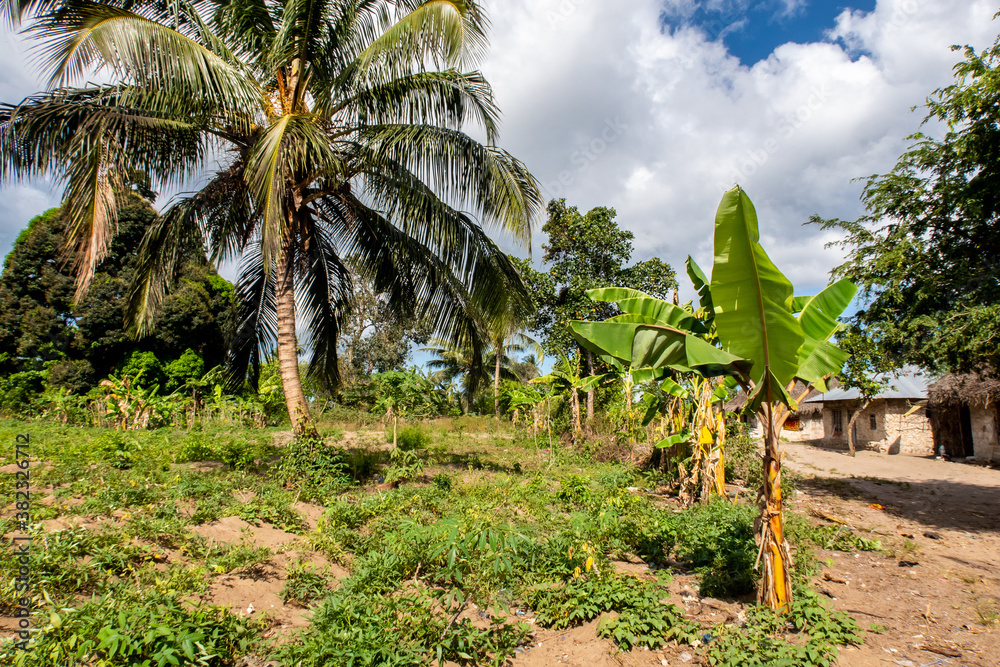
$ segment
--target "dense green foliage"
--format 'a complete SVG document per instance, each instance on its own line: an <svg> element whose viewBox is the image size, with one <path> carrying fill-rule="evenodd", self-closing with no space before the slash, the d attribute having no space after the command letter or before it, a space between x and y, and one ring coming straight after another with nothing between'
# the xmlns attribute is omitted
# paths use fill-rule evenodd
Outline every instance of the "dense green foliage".
<svg viewBox="0 0 1000 667"><path fill-rule="evenodd" d="M927 100L925 121L932 129L908 137L913 143L888 174L870 176L861 195L868 213L856 221L812 219L813 223L842 232L843 238L833 244L845 248L848 260L836 270L862 287L864 300L853 320L883 355L898 367L908 364L943 370L996 372L1000 367L1000 354L994 340L1000 335L1000 240L995 232L1000 213L1000 41L980 52L966 47L964 60L955 66L955 83L938 90Z"/></svg>
<svg viewBox="0 0 1000 667"><path fill-rule="evenodd" d="M0 395L6 409L26 410L25 395L40 392L45 386L82 394L113 372L134 378L143 370L143 386L159 385L167 393L204 374L205 370L223 363L234 323L235 307L233 288L210 267L200 246L185 249L170 291L157 318L155 332L137 341L130 339L125 328L125 295L136 266L135 249L157 215L150 205L133 194L120 211L119 230L106 258L98 265L91 289L79 303L74 303L74 280L63 258L65 218L59 208L34 218L20 235L6 259L0 281L0 371L5 377L5 390ZM30 391L17 393L18 386Z"/></svg>
<svg viewBox="0 0 1000 667"><path fill-rule="evenodd" d="M633 233L618 227L615 209L599 207L582 214L574 207L567 206L566 201L559 198L548 203L548 219L541 230L548 235L548 242L543 247L543 272L535 271L527 261L520 261L519 266L524 276L536 308L530 329L538 332L546 353L556 356L577 351L577 345L569 333L567 325L570 320L602 321L619 312L612 304L596 304L585 296L588 289L612 286L630 287L665 300L678 285L673 269L657 258L631 264Z"/></svg>
<svg viewBox="0 0 1000 667"><path fill-rule="evenodd" d="M729 645L745 650L765 634L782 651L798 651L801 640L783 637L787 628L755 614L745 628L699 625L689 620L666 589L675 573L694 577L703 596L739 597L753 585L752 504L722 502L674 513L644 491L650 482L634 466L596 462L573 451L558 452L551 464L537 457L532 440L509 433L464 437L456 421L446 428L412 425L414 448L399 462L381 447L386 436L379 430L347 447L338 428L326 442L298 438L279 448L272 445L275 432L213 427L118 433L35 421L31 425L33 453L53 465L32 468L34 483L56 489L52 503L34 503L30 534L42 535L41 521L58 517L67 523L100 515L117 518L89 529L74 527L48 531L30 555L40 630L17 665L84 667L83 653L117 667L183 655L188 664L231 665L248 653L282 659L286 665L455 663L474 665L502 664L530 635L523 613L532 614L540 627L566 628L599 618L597 632L625 650L698 640L711 633L707 656L724 656ZM297 561L288 564L283 599L313 609L312 623L278 646L261 639L267 626L191 600L209 591L218 576L245 576L274 565L277 554L248 538L228 544L199 537L191 528L227 516L297 534ZM804 600L789 619L811 649L854 640L846 620ZM406 483L390 491L364 486L403 465L417 466L432 484ZM0 562L0 614L14 611L13 559ZM335 586L326 569L308 563L312 551L350 570ZM618 571L621 558L639 556L657 571L638 577ZM322 504L326 511L313 530L293 504L305 500ZM795 529L805 544L828 539L846 547L845 536L823 534L805 526ZM24 430L24 423L0 423L0 439ZM11 643L0 644L0 661L13 657ZM229 462L220 469L201 465L212 460ZM0 502L10 502L13 490L5 489ZM93 602L77 602L79 594L96 597ZM765 656L769 647L750 651Z"/></svg>

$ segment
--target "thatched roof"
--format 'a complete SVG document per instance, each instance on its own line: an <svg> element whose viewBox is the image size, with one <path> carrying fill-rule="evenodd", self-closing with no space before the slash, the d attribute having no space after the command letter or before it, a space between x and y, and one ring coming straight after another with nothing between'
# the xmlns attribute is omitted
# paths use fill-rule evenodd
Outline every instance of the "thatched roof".
<svg viewBox="0 0 1000 667"><path fill-rule="evenodd" d="M807 403L803 402L798 405L798 409L791 414L801 418L823 413L823 405L820 403Z"/></svg>
<svg viewBox="0 0 1000 667"><path fill-rule="evenodd" d="M946 374L928 387L928 407L951 407L965 405L983 407L1000 402L1000 380L975 374Z"/></svg>

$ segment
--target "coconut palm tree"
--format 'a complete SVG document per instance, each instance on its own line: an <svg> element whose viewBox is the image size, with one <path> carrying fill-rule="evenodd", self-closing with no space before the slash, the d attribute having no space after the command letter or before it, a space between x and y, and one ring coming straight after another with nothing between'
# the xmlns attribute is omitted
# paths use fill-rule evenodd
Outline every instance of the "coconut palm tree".
<svg viewBox="0 0 1000 667"><path fill-rule="evenodd" d="M528 336L516 332L507 334L498 340L488 336L486 341L489 346L481 355L477 355L469 345L456 344L440 338L435 338L429 341L429 346L420 349L435 356L426 363L428 368L432 373L432 379L440 384L460 383L467 405L470 410L476 395L480 388L492 381L494 389L494 403L497 416L499 412L497 408L499 381L503 379L517 380L519 376L514 369L517 362L509 355L516 353L522 353L529 349L534 349L541 355L541 349L538 343Z"/></svg>
<svg viewBox="0 0 1000 667"><path fill-rule="evenodd" d="M525 244L541 204L537 184L521 162L496 146L498 114L489 84L474 67L486 44L487 19L476 0L99 0L0 0L0 10L40 43L39 61L49 78L49 89L0 110L0 179L49 177L64 184L69 247L82 295L114 236L120 194L137 174L147 175L157 189L177 189L196 181L198 190L175 198L137 249L143 262L129 300L134 335L147 332L185 245L206 243L214 262L240 261L237 294L242 312L229 366L234 381L254 380L267 351L276 346L288 412L296 433L314 432L299 375L296 324L312 351L309 372L331 383L337 380L336 343L339 323L350 305L351 277L342 258L356 258L360 274L402 308L433 317L439 334L480 354L485 344L481 326L526 306L527 298L517 270L485 233L500 231ZM477 141L462 130L476 124L486 141ZM78 85L90 73L109 83Z"/></svg>
<svg viewBox="0 0 1000 667"><path fill-rule="evenodd" d="M518 354L523 354L531 350L534 354L544 359L544 353L540 344L532 338L508 326L498 332L494 332L490 337L491 350L487 355L487 362L491 362L494 370L493 377L494 411L495 416L498 420L500 415L499 400L499 388L501 377L512 379L520 378L515 367L517 363L511 355Z"/></svg>

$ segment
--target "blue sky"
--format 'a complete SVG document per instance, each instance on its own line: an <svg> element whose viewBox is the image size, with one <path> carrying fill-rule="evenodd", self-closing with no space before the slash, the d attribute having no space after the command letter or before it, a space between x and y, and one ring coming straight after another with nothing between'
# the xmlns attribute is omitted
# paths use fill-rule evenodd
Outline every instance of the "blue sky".
<svg viewBox="0 0 1000 667"><path fill-rule="evenodd" d="M729 0L725 2L699 2L693 7L667 9L663 15L664 27L669 30L680 26L689 25L701 28L709 39L721 40L729 53L748 66L765 59L779 46L789 42L802 44L823 41L828 31L835 27L838 16L846 10L870 12L876 8L875 0L859 0L850 3L810 0L767 0L750 2Z"/></svg>

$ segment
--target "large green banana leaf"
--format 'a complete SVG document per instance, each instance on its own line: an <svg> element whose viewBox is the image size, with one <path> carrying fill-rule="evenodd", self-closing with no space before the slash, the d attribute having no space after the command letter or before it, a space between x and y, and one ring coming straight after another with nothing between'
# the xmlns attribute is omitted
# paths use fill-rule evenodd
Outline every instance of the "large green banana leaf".
<svg viewBox="0 0 1000 667"><path fill-rule="evenodd" d="M833 345L830 339L842 326L838 319L855 295L858 289L850 280L843 279L825 288L817 295L808 298L802 306L798 318L804 333L804 342L799 353L799 366L798 377L804 381L813 385L818 391L826 391L826 377L840 372L850 355Z"/></svg>
<svg viewBox="0 0 1000 667"><path fill-rule="evenodd" d="M804 334L804 342L799 354L800 367L808 359L818 342L829 340L840 328L841 324L838 319L845 310L857 292L857 287L849 279L843 279L828 286L818 294L809 298L801 308L798 318Z"/></svg>
<svg viewBox="0 0 1000 667"><path fill-rule="evenodd" d="M726 352L691 334L669 327L638 322L613 321L597 322L571 321L570 326L573 337L584 347L599 355L610 355L635 368L669 368L683 372L695 371L707 377L722 375L736 375L747 378L751 363Z"/></svg>
<svg viewBox="0 0 1000 667"><path fill-rule="evenodd" d="M762 401L790 403L790 399L784 388L798 374L798 354L805 338L801 326L792 313L793 290L791 284L768 257L759 242L759 229L755 210L749 197L737 186L725 194L717 212L715 227L715 253L711 284L712 299L715 307L715 325L722 346L730 354L753 362L750 376L754 386L751 395L751 409L759 406Z"/></svg>
<svg viewBox="0 0 1000 667"><path fill-rule="evenodd" d="M624 314L644 317L646 322L652 324L658 324L696 333L707 333L708 329L691 313L671 303L644 294L638 291L625 288L598 288L589 290L586 293L590 300L615 303ZM617 316L609 319L618 319L623 316Z"/></svg>
<svg viewBox="0 0 1000 667"><path fill-rule="evenodd" d="M710 282L705 273L692 257L688 256L686 263L686 267L687 273L695 289L699 295L699 299L700 307L707 313L709 318L714 318L714 307L712 298Z"/></svg>
<svg viewBox="0 0 1000 667"><path fill-rule="evenodd" d="M808 358L806 358L800 366L797 377L821 392L827 392L826 380L828 376L836 374L842 370L850 355L834 345L831 341L820 341L813 348Z"/></svg>

